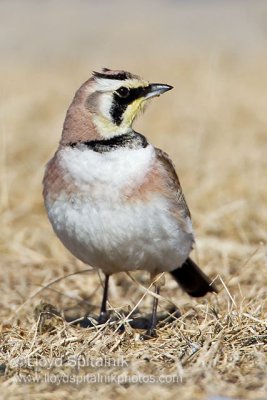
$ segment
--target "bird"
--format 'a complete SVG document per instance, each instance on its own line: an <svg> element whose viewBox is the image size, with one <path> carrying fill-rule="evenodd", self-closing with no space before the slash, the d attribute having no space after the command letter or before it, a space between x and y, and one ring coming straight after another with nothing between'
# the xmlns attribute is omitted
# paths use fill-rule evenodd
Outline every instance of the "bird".
<svg viewBox="0 0 267 400"><path fill-rule="evenodd" d="M109 279L114 273L141 270L149 272L155 293L153 297L151 317L144 338L156 338L157 311L160 288L164 283L159 277L161 273L169 272L187 294L193 297L201 297L210 292L217 292L217 287L189 256L195 242L191 216L173 162L166 152L152 145L145 136L135 131L132 126L135 119L151 99L174 88L170 85L150 82L127 71L104 68L99 72L94 71L91 76L77 91L67 111L58 148L51 160L47 163L43 181L43 193L45 208L55 233L67 249L78 259L94 268L103 272L105 277L103 294L98 323L105 323L109 317L107 307Z"/></svg>

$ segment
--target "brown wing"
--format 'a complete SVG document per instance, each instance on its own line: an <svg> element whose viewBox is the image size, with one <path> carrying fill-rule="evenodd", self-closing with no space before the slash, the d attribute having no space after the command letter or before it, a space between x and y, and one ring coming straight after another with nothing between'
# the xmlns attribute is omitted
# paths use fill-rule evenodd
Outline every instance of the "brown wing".
<svg viewBox="0 0 267 400"><path fill-rule="evenodd" d="M188 217L191 218L191 215L184 196L182 190L182 188L173 163L168 154L161 150L162 149L155 148L157 157L158 159L164 167L168 172L168 176L170 177L170 183L173 188L176 192L177 204L179 211L183 213L184 217Z"/></svg>

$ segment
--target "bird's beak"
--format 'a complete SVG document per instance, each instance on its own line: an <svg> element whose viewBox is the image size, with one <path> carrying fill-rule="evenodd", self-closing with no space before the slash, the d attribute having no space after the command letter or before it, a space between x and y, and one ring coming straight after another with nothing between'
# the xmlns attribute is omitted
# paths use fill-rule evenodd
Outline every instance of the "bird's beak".
<svg viewBox="0 0 267 400"><path fill-rule="evenodd" d="M166 84L152 83L147 87L147 91L144 97L146 99L152 98L153 97L158 96L164 93L169 90L173 89L173 86L168 85Z"/></svg>

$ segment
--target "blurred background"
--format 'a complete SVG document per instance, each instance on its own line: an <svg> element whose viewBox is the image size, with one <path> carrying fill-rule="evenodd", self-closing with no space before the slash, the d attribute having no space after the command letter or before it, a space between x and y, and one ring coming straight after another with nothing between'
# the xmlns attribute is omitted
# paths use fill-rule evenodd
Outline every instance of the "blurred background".
<svg viewBox="0 0 267 400"><path fill-rule="evenodd" d="M214 278L219 273L236 288L236 284L248 285L252 297L261 290L261 285L250 285L255 278L255 263L249 264L250 257L266 266L267 182L267 1L225 0L111 1L29 1L1 1L0 3L0 43L1 65L0 122L1 126L0 165L1 191L0 195L2 298L1 312L7 315L25 300L35 286L82 267L61 245L54 235L45 215L42 198L42 179L45 164L56 150L67 108L77 88L91 75L91 71L105 67L128 70L149 80L174 85L174 90L154 101L143 116L135 123L135 129L146 135L152 143L169 153L176 165L192 215L196 233L197 247L195 257ZM77 277L63 286L64 292L87 297L88 281Z"/></svg>
<svg viewBox="0 0 267 400"><path fill-rule="evenodd" d="M190 354L183 370L185 381L179 387L179 397L202 399L200 393L219 393L240 398L263 399L266 386L266 346L267 250L267 2L263 0L132 0L91 1L87 0L0 0L0 294L0 323L1 343L0 362L27 355L57 357L70 351L101 354L126 354L132 360L142 358L146 366L157 365L161 373L175 366L174 360L184 360L185 353ZM42 197L42 180L45 165L57 148L66 111L78 87L95 71L104 67L128 70L150 81L171 84L175 89L152 101L145 113L136 122L134 128L146 136L152 143L168 152L175 164L191 211L196 235L196 249L192 256L211 277L216 279L221 293L201 299L190 299L169 277L163 291L159 311L166 310L169 299L182 311L182 318L159 332L163 335L153 345L136 340L135 332L130 332L127 340L105 332L100 340L94 331L76 329L66 325L70 336L84 337L81 342L66 344L58 334L39 336L33 315L35 306L44 300L73 318L98 311L102 292L97 272L70 276L39 292L48 283L86 267L69 254L53 233L44 209ZM144 292L124 274L118 274L110 282L110 303L112 307L127 312L137 304ZM146 398L176 398L177 384L173 388L173 397L169 393L170 385L156 386L150 392L144 384L143 388ZM14 398L14 391L25 396L26 385L16 385L8 375L5 384L6 398ZM113 398L136 398L135 387L118 386ZM151 296L146 296L140 307L142 312L150 309ZM138 281L147 286L146 274L137 273ZM69 386L64 393L63 388L56 399L67 399ZM79 396L88 399L87 384ZM98 389L106 399L105 389L99 384ZM44 386L37 385L31 390L35 393ZM18 322L11 327L9 321Z"/></svg>

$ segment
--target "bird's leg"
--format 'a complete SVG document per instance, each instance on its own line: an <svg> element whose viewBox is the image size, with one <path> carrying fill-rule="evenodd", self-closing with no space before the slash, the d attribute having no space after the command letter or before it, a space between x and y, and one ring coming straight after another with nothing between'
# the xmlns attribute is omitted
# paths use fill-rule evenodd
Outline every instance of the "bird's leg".
<svg viewBox="0 0 267 400"><path fill-rule="evenodd" d="M143 340L149 339L155 337L157 337L156 330L155 330L157 323L157 313L158 301L158 297L160 293L160 287L164 285L165 283L165 279L164 274L161 274L161 276L157 277L156 276L151 274L151 281L154 277L154 284L156 297L154 295L152 307L152 312L148 328L146 332L142 337Z"/></svg>
<svg viewBox="0 0 267 400"><path fill-rule="evenodd" d="M149 322L149 326L145 335L146 336L149 338L150 337L157 337L156 330L155 330L157 322L157 313L158 301L158 297L154 297L153 300L152 308L152 312L151 317ZM159 295L160 291L160 287L155 284L155 294L158 295Z"/></svg>
<svg viewBox="0 0 267 400"><path fill-rule="evenodd" d="M105 275L104 289L103 294L102 302L101 306L99 320L97 321L101 324L106 322L108 318L107 306L108 292L109 275Z"/></svg>

